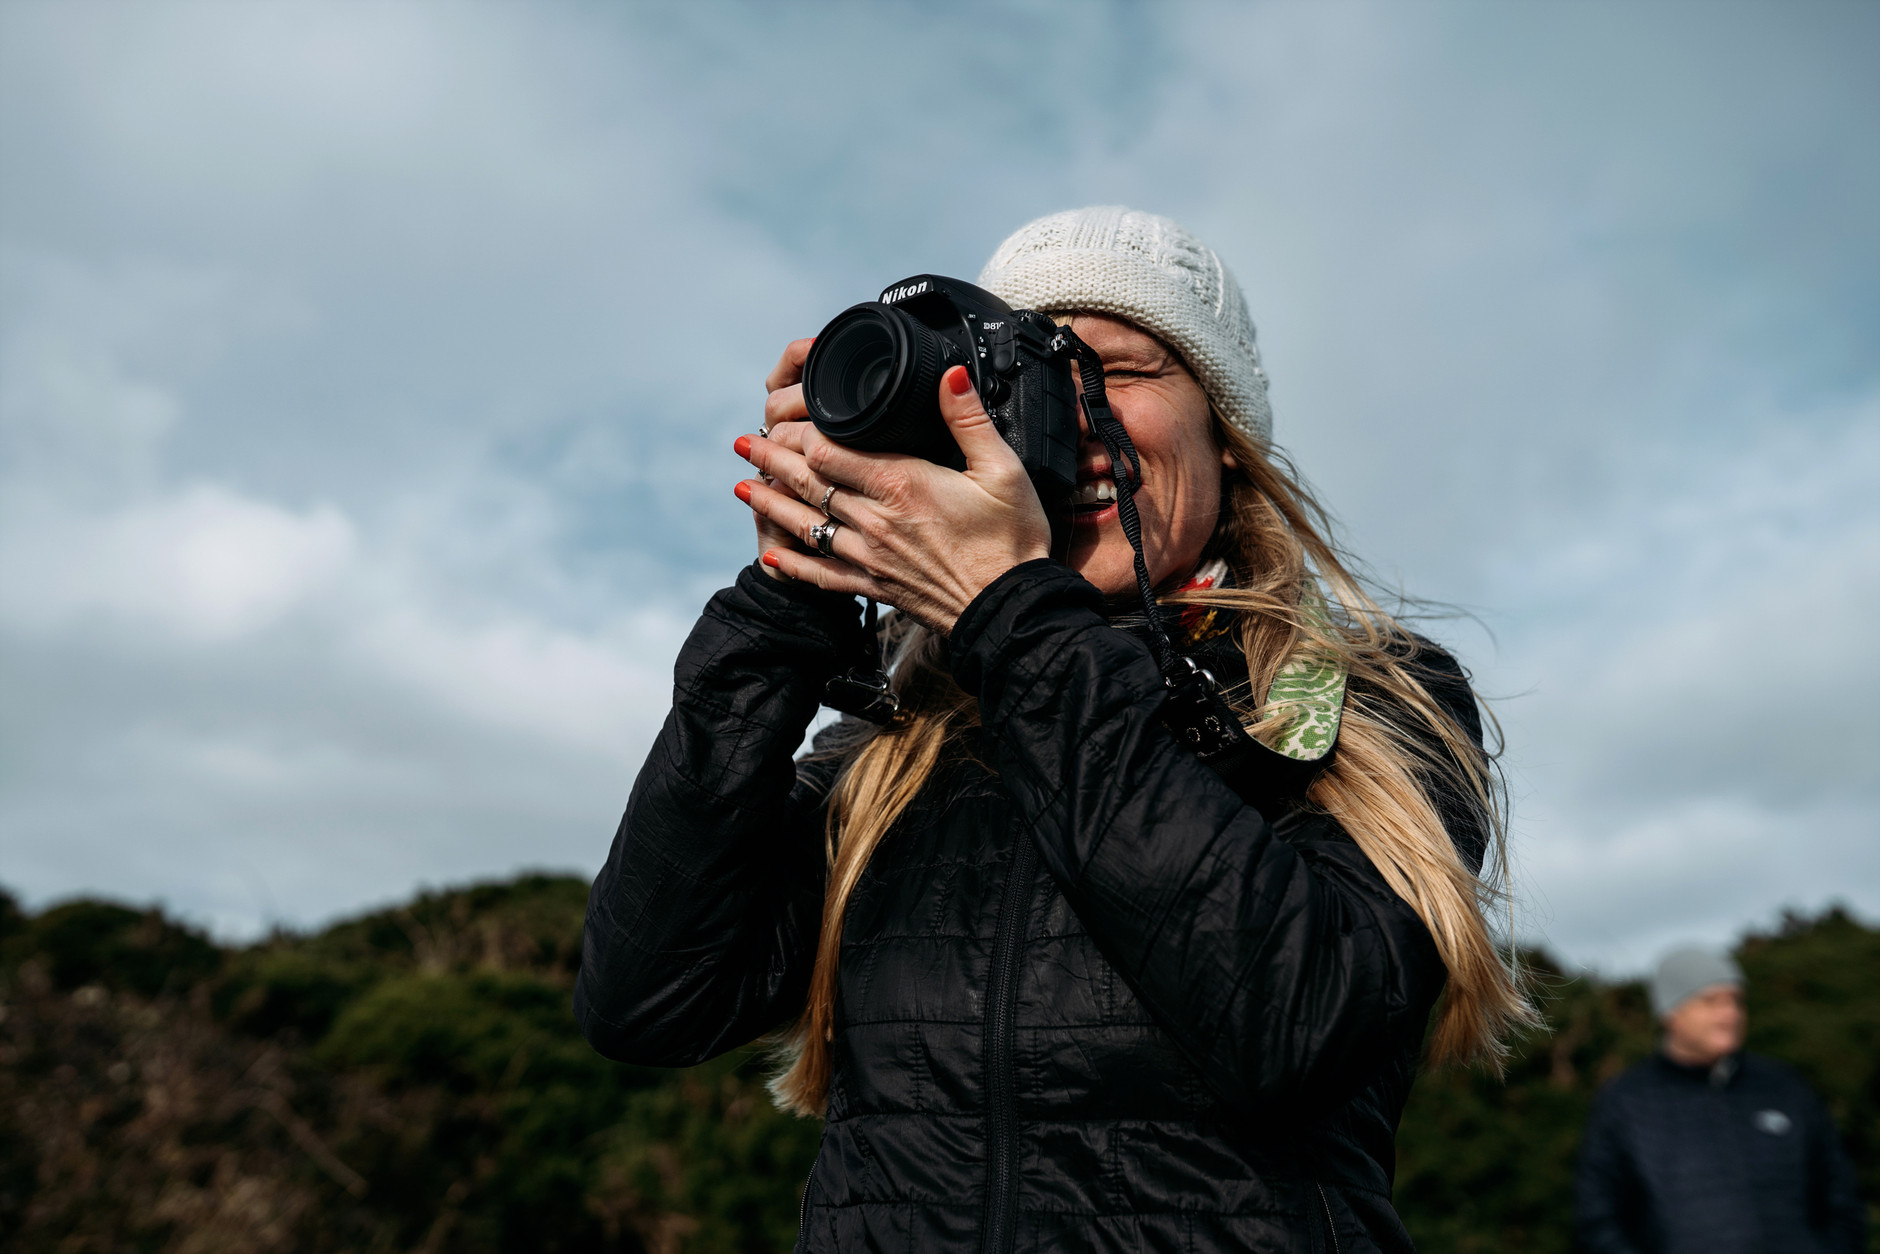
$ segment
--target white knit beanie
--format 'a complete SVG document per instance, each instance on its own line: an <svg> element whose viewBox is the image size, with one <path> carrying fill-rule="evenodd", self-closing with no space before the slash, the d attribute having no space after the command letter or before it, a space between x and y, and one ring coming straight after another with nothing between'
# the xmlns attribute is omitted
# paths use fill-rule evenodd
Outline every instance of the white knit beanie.
<svg viewBox="0 0 1880 1254"><path fill-rule="evenodd" d="M1002 243L979 276L979 284L1016 307L1051 312L1088 312L1114 315L1147 330L1178 351L1224 420L1262 445L1270 441L1272 424L1265 372L1261 366L1252 322L1240 288L1214 251L1170 219L1121 207L1105 206L1055 213L1028 223Z"/></svg>

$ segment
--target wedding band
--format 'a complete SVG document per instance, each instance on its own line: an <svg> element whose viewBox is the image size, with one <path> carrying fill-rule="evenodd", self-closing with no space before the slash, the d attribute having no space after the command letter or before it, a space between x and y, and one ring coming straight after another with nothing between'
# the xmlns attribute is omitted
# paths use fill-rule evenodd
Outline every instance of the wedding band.
<svg viewBox="0 0 1880 1254"><path fill-rule="evenodd" d="M832 546L836 531L843 525L841 521L831 518L824 522L813 525L809 534L811 541L819 552L826 557L834 557Z"/></svg>
<svg viewBox="0 0 1880 1254"><path fill-rule="evenodd" d="M760 438L768 438L769 434L769 429L767 425L761 425L758 429L757 433Z"/></svg>
<svg viewBox="0 0 1880 1254"><path fill-rule="evenodd" d="M836 485L832 484L827 487L822 495L819 508L826 518L831 518L829 506L830 500L837 489Z"/></svg>

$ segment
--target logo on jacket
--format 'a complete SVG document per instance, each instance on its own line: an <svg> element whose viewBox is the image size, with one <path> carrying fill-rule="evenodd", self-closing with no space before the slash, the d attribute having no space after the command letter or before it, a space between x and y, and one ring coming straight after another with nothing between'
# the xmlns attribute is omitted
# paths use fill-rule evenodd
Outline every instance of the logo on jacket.
<svg viewBox="0 0 1880 1254"><path fill-rule="evenodd" d="M1793 1121L1783 1112L1772 1108L1755 1113L1752 1122L1760 1131L1773 1135L1785 1135L1790 1129Z"/></svg>

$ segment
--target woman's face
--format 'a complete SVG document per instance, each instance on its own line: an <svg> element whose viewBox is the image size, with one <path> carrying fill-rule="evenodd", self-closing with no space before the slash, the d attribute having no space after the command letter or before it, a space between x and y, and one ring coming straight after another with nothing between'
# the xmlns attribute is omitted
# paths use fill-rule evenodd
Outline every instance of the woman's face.
<svg viewBox="0 0 1880 1254"><path fill-rule="evenodd" d="M1070 327L1102 356L1110 405L1131 437L1141 462L1142 482L1133 495L1141 520L1145 556L1151 580L1161 590L1191 574L1215 528L1221 507L1221 468L1236 464L1231 454L1216 442L1206 393L1175 354L1158 339L1131 324L1103 315L1079 314L1069 320ZM1080 450L1069 563L1109 597L1121 596L1135 589L1133 553L1119 522L1110 457L1082 417L1083 438Z"/></svg>

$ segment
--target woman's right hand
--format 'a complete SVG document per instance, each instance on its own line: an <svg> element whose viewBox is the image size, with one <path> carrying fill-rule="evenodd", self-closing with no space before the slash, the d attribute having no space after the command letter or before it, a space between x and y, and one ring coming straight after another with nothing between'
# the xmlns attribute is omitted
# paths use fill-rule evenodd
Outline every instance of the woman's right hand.
<svg viewBox="0 0 1880 1254"><path fill-rule="evenodd" d="M764 409L764 427L773 431L782 423L808 420L808 415L801 384L804 363L814 338L791 341L766 380L767 398ZM759 556L772 549L792 549L807 552L798 537L790 531L767 519L763 514L754 512L757 530ZM773 579L787 583L789 577L767 564L759 562L759 569ZM771 486L780 492L790 493L789 486L772 481ZM739 456L744 456L744 447L738 447ZM742 443L749 437L740 437Z"/></svg>

